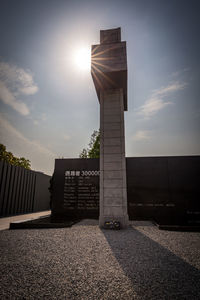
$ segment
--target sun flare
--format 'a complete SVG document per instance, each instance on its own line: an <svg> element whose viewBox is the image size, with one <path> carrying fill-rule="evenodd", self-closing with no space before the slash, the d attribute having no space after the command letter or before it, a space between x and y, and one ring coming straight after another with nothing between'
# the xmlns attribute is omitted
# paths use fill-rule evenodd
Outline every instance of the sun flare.
<svg viewBox="0 0 200 300"><path fill-rule="evenodd" d="M74 57L74 58L76 66L79 70L86 71L90 69L91 60L91 56L90 49L86 48L81 48L76 51L75 50Z"/></svg>

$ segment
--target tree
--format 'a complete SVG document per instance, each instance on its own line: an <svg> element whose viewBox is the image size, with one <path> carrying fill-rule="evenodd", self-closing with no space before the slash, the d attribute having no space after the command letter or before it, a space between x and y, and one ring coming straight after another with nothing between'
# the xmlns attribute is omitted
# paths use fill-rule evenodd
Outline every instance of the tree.
<svg viewBox="0 0 200 300"><path fill-rule="evenodd" d="M86 149L84 148L80 154L79 157L82 158L87 158L88 156L87 157L88 154Z"/></svg>
<svg viewBox="0 0 200 300"><path fill-rule="evenodd" d="M30 160L23 158L25 157L19 157L21 158L16 157L10 152L6 151L6 146L2 144L0 144L0 161L5 161L10 164L12 165L19 166L23 167L27 169L31 169L31 165Z"/></svg>
<svg viewBox="0 0 200 300"><path fill-rule="evenodd" d="M90 142L87 149L84 148L80 154L79 157L82 158L99 158L100 156L100 131L98 130L97 132L95 129L91 136L90 141Z"/></svg>

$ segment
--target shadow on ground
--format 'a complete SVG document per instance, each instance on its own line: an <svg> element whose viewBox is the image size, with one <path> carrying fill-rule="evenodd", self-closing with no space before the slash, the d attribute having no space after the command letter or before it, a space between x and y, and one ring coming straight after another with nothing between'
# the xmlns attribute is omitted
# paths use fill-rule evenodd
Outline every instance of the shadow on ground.
<svg viewBox="0 0 200 300"><path fill-rule="evenodd" d="M115 231L102 229L102 231L111 248L113 253L124 272L130 279L133 285L134 290L140 299L146 299L200 299L200 271L183 260L159 244L132 227L130 227L126 230Z"/></svg>

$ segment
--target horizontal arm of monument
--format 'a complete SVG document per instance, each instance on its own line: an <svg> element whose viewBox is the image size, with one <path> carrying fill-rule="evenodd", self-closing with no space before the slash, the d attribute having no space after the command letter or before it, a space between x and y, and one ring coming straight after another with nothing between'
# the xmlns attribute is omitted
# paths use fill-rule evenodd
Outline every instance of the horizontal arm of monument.
<svg viewBox="0 0 200 300"><path fill-rule="evenodd" d="M127 63L126 46L126 42L113 42L111 43L104 43L97 45L92 45L92 66L91 72L97 94L100 100L100 91L102 90L123 88L124 102L124 110L127 110Z"/></svg>

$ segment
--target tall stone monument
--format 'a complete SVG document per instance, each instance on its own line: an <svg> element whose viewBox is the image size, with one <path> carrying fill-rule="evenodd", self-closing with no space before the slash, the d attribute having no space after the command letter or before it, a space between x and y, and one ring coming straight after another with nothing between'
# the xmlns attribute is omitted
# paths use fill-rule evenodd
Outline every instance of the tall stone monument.
<svg viewBox="0 0 200 300"><path fill-rule="evenodd" d="M121 42L121 28L105 30L100 31L100 45L92 45L92 59L91 72L97 94L100 104L100 212L99 223L100 227L104 226L105 222L114 220L120 222L122 229L128 226L127 202L126 172L125 153L124 117L124 110L127 110L127 67L126 42Z"/></svg>

